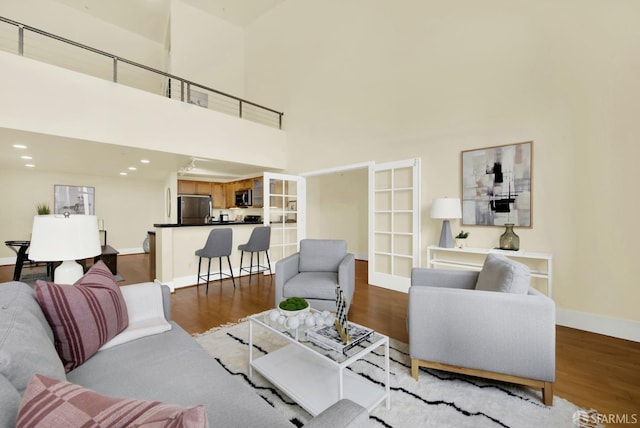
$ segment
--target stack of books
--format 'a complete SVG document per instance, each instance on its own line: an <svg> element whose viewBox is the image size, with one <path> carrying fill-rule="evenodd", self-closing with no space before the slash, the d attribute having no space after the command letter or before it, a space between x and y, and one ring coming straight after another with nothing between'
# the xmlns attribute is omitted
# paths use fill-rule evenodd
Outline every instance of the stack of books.
<svg viewBox="0 0 640 428"><path fill-rule="evenodd" d="M374 330L359 326L354 325L349 323L348 328L348 333L350 340L347 344L342 339L335 325L325 326L307 330L306 334L310 341L319 346L325 349L333 350L344 354L350 349L365 341L373 335Z"/></svg>

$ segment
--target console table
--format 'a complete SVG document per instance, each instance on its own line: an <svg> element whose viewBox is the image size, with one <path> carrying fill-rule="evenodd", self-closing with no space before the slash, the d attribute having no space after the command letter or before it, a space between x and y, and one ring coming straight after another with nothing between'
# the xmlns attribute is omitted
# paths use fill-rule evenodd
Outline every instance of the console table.
<svg viewBox="0 0 640 428"><path fill-rule="evenodd" d="M553 293L553 258L552 254L546 253L480 248L445 248L435 245L427 246L427 268L444 267L469 269L479 271L482 267L484 260L489 253L499 253L529 266L531 270L531 277L538 278L546 282L546 294L551 298Z"/></svg>
<svg viewBox="0 0 640 428"><path fill-rule="evenodd" d="M102 260L112 273L113 275L117 275L117 255L120 253L112 247L108 245L101 246L101 254L94 257L94 262L95 264L98 260Z"/></svg>

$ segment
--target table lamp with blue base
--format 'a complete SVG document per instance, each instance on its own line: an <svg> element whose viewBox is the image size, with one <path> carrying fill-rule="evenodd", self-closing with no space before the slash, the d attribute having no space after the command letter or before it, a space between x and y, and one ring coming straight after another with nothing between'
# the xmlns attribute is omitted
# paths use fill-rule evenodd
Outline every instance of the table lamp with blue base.
<svg viewBox="0 0 640 428"><path fill-rule="evenodd" d="M438 198L432 200L431 213L431 218L438 219L443 219L443 221L439 243L439 247L446 248L454 248L454 241L450 225L450 219L458 219L462 217L460 199L456 198Z"/></svg>

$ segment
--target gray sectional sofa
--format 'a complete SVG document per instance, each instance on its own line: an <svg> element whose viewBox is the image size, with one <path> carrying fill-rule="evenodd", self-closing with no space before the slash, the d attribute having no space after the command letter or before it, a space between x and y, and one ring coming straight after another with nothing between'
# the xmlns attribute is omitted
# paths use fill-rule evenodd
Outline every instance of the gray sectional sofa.
<svg viewBox="0 0 640 428"><path fill-rule="evenodd" d="M26 384L33 373L40 373L49 377L72 382L106 395L159 401L186 406L205 405L210 426L231 427L289 427L294 426L250 388L224 369L187 333L173 321L171 330L99 351L80 366L66 374L54 346L54 336L35 298L31 287L21 282L0 283L0 427L14 427L16 416ZM367 426L369 418L365 408L343 399L309 422L308 427ZM162 287L165 318L170 321L170 295L168 287Z"/></svg>

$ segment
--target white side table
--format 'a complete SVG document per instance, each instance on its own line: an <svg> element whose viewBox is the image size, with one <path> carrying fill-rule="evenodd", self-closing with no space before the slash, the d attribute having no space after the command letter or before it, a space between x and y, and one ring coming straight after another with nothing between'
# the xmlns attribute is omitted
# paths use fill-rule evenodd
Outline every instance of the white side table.
<svg viewBox="0 0 640 428"><path fill-rule="evenodd" d="M531 276L535 278L540 278L546 282L546 294L551 298L553 294L553 258L552 254L546 253L480 248L445 248L433 245L427 247L427 268L434 268L438 267L449 268L457 268L468 269L477 271L481 270L484 260L489 253L499 253L525 264L529 266L531 270Z"/></svg>

